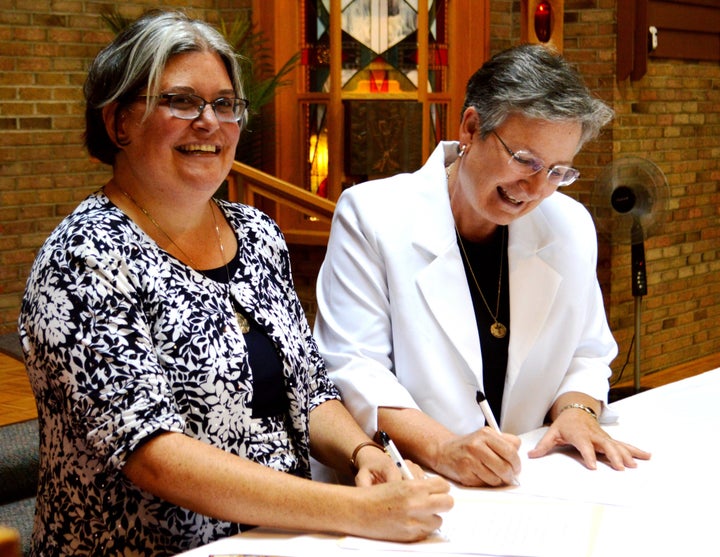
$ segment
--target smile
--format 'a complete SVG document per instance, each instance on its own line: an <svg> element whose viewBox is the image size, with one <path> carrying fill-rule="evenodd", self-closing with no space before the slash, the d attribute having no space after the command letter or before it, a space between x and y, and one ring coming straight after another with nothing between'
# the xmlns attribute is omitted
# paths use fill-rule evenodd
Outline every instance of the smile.
<svg viewBox="0 0 720 557"><path fill-rule="evenodd" d="M514 205L521 205L523 202L513 197L505 190L501 187L499 186L498 185L497 190L500 196L506 201Z"/></svg>
<svg viewBox="0 0 720 557"><path fill-rule="evenodd" d="M208 153L217 154L220 150L220 148L214 145L206 144L189 144L179 146L175 149L184 153Z"/></svg>

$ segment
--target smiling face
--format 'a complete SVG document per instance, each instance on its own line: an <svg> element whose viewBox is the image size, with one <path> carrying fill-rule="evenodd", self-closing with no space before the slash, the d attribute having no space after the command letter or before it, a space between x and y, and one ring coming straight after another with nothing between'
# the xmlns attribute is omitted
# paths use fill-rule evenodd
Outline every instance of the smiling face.
<svg viewBox="0 0 720 557"><path fill-rule="evenodd" d="M176 194L199 192L211 195L220 185L231 168L241 128L237 122L218 122L212 107L208 104L196 119L186 120L173 116L166 101L162 100L149 115L145 118L145 99L140 98L121 114L115 128L113 110L106 111L106 126L110 133L118 129L118 138L122 140L121 152L117 154L114 172L116 181L128 189L154 189L157 193ZM161 78L161 93L188 93L197 95L211 102L220 97L236 97L224 63L215 52L191 52L177 55L170 59Z"/></svg>
<svg viewBox="0 0 720 557"><path fill-rule="evenodd" d="M557 189L547 181L547 170L542 170L531 176L520 175L509 162L510 155L497 136L501 138L512 151L526 151L543 160L547 168L556 165L571 166L581 138L581 124L576 122L555 122L533 119L517 114L510 115L496 131L497 135L490 133L485 138L481 138L479 118L473 108L467 108L461 126L460 143L466 145L465 152L455 165L456 170L450 182L451 205L458 228L464 237L480 241L489 236L498 225L506 225L532 210Z"/></svg>

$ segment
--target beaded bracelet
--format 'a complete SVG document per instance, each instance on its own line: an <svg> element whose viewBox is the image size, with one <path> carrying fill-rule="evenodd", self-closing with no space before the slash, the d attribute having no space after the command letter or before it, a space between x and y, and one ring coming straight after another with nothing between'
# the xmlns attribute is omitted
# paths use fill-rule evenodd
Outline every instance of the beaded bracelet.
<svg viewBox="0 0 720 557"><path fill-rule="evenodd" d="M572 403L562 407L558 413L558 416L564 411L568 409L574 408L582 410L586 412L592 416L598 422L598 416L594 409L590 407L583 404L577 403Z"/></svg>
<svg viewBox="0 0 720 557"><path fill-rule="evenodd" d="M354 450L350 459L350 468L353 473L357 473L358 469L356 459L358 452L363 448L367 446L371 446L377 448L382 451L384 451L383 447L376 443L371 441L366 441L359 444Z"/></svg>

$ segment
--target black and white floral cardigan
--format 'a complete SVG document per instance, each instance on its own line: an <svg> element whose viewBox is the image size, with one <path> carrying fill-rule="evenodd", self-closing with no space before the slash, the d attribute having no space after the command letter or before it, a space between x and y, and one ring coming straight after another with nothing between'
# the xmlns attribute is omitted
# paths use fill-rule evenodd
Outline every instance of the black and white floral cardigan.
<svg viewBox="0 0 720 557"><path fill-rule="evenodd" d="M277 469L309 477L308 414L317 404L340 397L328 378L292 283L288 251L279 229L267 216L252 207L217 201L238 236L240 266L228 285L215 282L186 266L160 248L99 191L83 201L73 213L62 222L43 245L30 274L18 324L38 408L41 432L41 471L33 545L33 555L159 555L175 553L240 531L241 526L222 522L176 507L134 487L120 472L130 453L151 436L160 431L180 432ZM234 317L231 296L264 328L282 355L289 411L284 438L266 430L267 423L251 418L252 380L244 340Z"/></svg>

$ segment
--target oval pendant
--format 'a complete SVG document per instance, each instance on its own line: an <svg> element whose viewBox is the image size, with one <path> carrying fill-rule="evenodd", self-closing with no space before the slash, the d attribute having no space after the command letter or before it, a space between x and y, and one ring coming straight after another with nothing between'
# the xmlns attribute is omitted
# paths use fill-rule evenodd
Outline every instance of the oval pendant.
<svg viewBox="0 0 720 557"><path fill-rule="evenodd" d="M250 330L250 325L248 319L241 313L236 311L235 313L236 319L240 328L240 329L243 334L247 334Z"/></svg>
<svg viewBox="0 0 720 557"><path fill-rule="evenodd" d="M500 339L505 337L507 333L507 329L502 323L496 322L490 327L491 334L496 338Z"/></svg>

